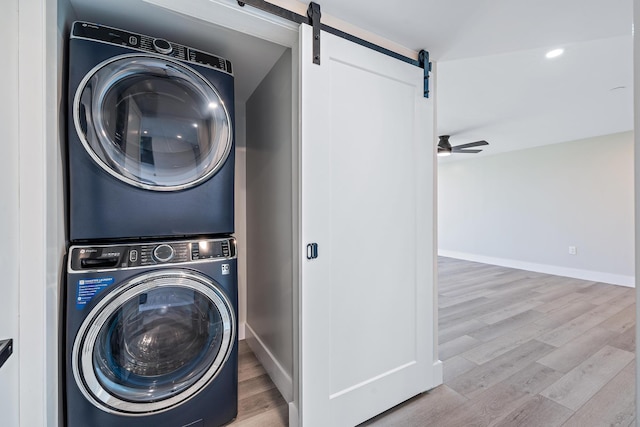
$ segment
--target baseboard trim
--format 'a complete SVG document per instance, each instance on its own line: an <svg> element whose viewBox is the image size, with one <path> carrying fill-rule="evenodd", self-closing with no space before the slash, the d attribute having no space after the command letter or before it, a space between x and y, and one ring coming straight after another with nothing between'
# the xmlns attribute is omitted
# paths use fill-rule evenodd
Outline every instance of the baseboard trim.
<svg viewBox="0 0 640 427"><path fill-rule="evenodd" d="M289 402L288 406L289 410L289 427L298 427L299 425L299 415L297 405L293 402Z"/></svg>
<svg viewBox="0 0 640 427"><path fill-rule="evenodd" d="M245 329L246 341L282 395L286 402L293 402L293 382L291 377L248 323L245 323Z"/></svg>
<svg viewBox="0 0 640 427"><path fill-rule="evenodd" d="M551 265L534 263L516 260L485 256L461 252L438 249L438 255L441 256L488 264L536 272L580 279L635 288L635 277L588 270L578 269Z"/></svg>
<svg viewBox="0 0 640 427"><path fill-rule="evenodd" d="M434 383L431 389L441 385L443 384L443 364L441 360L436 360L433 365L433 369L432 371L433 373Z"/></svg>

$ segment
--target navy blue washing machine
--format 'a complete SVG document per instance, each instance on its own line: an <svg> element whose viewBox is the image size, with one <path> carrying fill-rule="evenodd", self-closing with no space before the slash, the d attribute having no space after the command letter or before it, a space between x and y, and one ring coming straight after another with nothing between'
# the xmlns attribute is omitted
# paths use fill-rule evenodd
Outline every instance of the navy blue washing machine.
<svg viewBox="0 0 640 427"><path fill-rule="evenodd" d="M204 238L158 242L88 245L77 245L70 248L67 266L65 308L65 357L64 412L66 427L182 427L209 427L220 426L234 419L237 413L237 276L235 239L231 238Z"/></svg>
<svg viewBox="0 0 640 427"><path fill-rule="evenodd" d="M171 236L230 234L234 231L234 82L231 61L162 39L85 22L75 22L72 27L69 46L68 173L69 239L73 242Z"/></svg>

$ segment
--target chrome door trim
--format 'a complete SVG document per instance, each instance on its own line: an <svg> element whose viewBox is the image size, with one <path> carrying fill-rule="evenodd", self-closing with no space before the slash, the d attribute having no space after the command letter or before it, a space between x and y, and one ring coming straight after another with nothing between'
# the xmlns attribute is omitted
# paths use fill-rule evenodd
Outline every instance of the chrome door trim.
<svg viewBox="0 0 640 427"><path fill-rule="evenodd" d="M158 191L177 191L187 189L196 186L205 181L218 172L229 156L233 142L233 125L230 115L222 97L213 85L197 71L182 62L165 57L149 54L137 53L116 56L102 62L91 69L82 79L76 90L73 103L73 119L76 132L85 150L96 163L106 172L115 178L130 185L147 190ZM219 100L229 127L229 132L223 155L209 172L192 181L185 184L170 186L159 186L144 183L117 172L97 155L87 140L79 122L80 106L80 99L87 82L100 70L111 63L128 58L149 58L163 61L177 66L184 69L198 78L215 93ZM102 147L102 138L106 137L104 129L100 122L99 128L93 129ZM92 111L96 102L95 97L92 101ZM105 93L100 93L100 104Z"/></svg>
<svg viewBox="0 0 640 427"><path fill-rule="evenodd" d="M166 411L192 398L213 380L229 358L235 339L237 326L235 313L232 305L222 290L218 289L213 281L202 274L182 269L166 269L137 276L127 281L114 292L103 299L93 308L83 322L74 340L72 352L72 371L78 388L89 401L98 408L109 413L131 416L138 416ZM123 400L109 393L107 389L102 387L95 374L93 367L93 354L96 341L101 328L116 310L133 297L151 289L181 286L198 291L211 300L220 313L223 323L223 336L220 349L209 369L192 385L176 395L159 401L137 403Z"/></svg>

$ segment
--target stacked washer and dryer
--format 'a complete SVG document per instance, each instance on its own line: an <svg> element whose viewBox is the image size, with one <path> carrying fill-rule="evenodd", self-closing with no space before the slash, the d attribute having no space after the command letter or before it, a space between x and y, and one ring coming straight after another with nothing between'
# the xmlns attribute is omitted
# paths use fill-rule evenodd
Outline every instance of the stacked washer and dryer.
<svg viewBox="0 0 640 427"><path fill-rule="evenodd" d="M69 427L135 426L140 427L219 426L232 420L237 414L237 281L234 230L234 100L232 67L228 60L165 40L86 22L73 23L69 46L68 212L69 248L65 286L64 385L65 424Z"/></svg>

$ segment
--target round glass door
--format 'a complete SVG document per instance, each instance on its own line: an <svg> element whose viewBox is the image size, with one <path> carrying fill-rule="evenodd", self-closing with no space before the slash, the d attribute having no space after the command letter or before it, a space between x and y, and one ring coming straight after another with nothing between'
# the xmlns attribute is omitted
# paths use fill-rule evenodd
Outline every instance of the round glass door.
<svg viewBox="0 0 640 427"><path fill-rule="evenodd" d="M233 309L225 295L205 276L184 270L166 270L139 276L120 287L118 291L102 300L87 316L74 342L72 367L76 381L83 394L98 407L109 412L133 415L162 411L178 405L196 394L214 378L229 356L235 337L235 321Z"/></svg>
<svg viewBox="0 0 640 427"><path fill-rule="evenodd" d="M192 187L208 179L222 167L232 147L232 133L230 116L217 90L196 71L170 59L144 55L124 55L104 62L95 67L81 82L74 100L74 119L76 130L87 152L102 168L113 176L131 185L155 191L173 191Z"/></svg>

